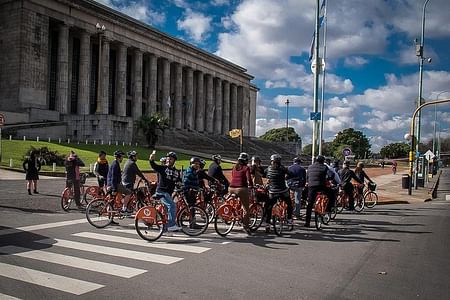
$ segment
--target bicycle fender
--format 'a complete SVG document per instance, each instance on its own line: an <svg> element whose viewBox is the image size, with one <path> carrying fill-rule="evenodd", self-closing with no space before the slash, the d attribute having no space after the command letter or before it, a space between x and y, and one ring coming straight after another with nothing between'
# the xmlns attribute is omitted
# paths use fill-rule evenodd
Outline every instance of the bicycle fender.
<svg viewBox="0 0 450 300"><path fill-rule="evenodd" d="M150 223L155 222L157 219L157 212L155 207L151 206L145 206L138 210L138 211L135 216L135 219L138 220L142 219L147 222Z"/></svg>
<svg viewBox="0 0 450 300"><path fill-rule="evenodd" d="M223 204L217 209L216 214L221 216L225 218L232 218L233 216L233 212L234 210L232 206L228 204Z"/></svg>

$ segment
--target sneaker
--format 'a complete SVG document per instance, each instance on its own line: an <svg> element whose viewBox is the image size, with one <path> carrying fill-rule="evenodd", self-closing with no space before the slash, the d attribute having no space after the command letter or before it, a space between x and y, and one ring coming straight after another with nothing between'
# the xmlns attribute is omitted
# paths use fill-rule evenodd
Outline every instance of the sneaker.
<svg viewBox="0 0 450 300"><path fill-rule="evenodd" d="M293 219L288 219L287 222L288 225L293 225L294 223L293 224Z"/></svg>
<svg viewBox="0 0 450 300"><path fill-rule="evenodd" d="M181 227L177 226L178 225L174 225L169 227L166 229L170 232L178 231L181 230Z"/></svg>
<svg viewBox="0 0 450 300"><path fill-rule="evenodd" d="M265 228L265 232L268 233L270 233L270 225L267 224Z"/></svg>
<svg viewBox="0 0 450 300"><path fill-rule="evenodd" d="M125 208L126 209L122 209L121 212L122 215L128 216L132 214L133 213L129 211Z"/></svg>
<svg viewBox="0 0 450 300"><path fill-rule="evenodd" d="M38 194L40 193L36 190L34 190L34 194Z"/></svg>

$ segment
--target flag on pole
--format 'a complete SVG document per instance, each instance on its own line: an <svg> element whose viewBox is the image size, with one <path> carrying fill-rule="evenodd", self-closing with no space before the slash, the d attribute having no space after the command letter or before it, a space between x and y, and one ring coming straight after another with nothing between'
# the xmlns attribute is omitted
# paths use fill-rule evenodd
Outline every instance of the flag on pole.
<svg viewBox="0 0 450 300"><path fill-rule="evenodd" d="M241 129L231 129L233 130L229 131L229 134L231 138L235 138L240 136L241 134Z"/></svg>
<svg viewBox="0 0 450 300"><path fill-rule="evenodd" d="M319 18L319 27L320 29L324 21L326 8L326 0L323 0L321 6L320 5ZM315 31L314 31L310 48L310 52L309 61L311 61L313 57L314 53L315 39Z"/></svg>

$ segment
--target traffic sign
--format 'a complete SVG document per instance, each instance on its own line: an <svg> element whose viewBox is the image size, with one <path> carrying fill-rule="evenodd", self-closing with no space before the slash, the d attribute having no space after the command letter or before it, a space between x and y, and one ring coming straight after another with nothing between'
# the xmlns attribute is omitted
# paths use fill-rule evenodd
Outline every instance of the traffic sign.
<svg viewBox="0 0 450 300"><path fill-rule="evenodd" d="M310 112L310 120L318 121L321 120L321 113L319 112Z"/></svg>
<svg viewBox="0 0 450 300"><path fill-rule="evenodd" d="M435 157L434 153L430 150L428 150L424 155L427 160L429 161L435 158Z"/></svg>
<svg viewBox="0 0 450 300"><path fill-rule="evenodd" d="M353 155L352 154L352 152L350 148L344 148L342 152L344 157L347 156Z"/></svg>
<svg viewBox="0 0 450 300"><path fill-rule="evenodd" d="M3 114L0 114L0 126L3 126L5 122L5 118Z"/></svg>

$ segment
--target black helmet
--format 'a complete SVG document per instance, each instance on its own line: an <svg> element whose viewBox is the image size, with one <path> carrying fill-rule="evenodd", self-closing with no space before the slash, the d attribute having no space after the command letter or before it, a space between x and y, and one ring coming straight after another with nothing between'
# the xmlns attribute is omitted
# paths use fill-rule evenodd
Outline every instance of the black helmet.
<svg viewBox="0 0 450 300"><path fill-rule="evenodd" d="M277 154L273 154L272 156L271 154L270 160L273 161L277 162L281 162L281 157L282 159L281 155Z"/></svg>
<svg viewBox="0 0 450 300"><path fill-rule="evenodd" d="M322 155L318 155L316 159L316 161L323 164L325 161L325 157Z"/></svg>
<svg viewBox="0 0 450 300"><path fill-rule="evenodd" d="M192 157L190 160L190 164L196 163L196 162L200 164L201 164L201 159L197 157Z"/></svg>
<svg viewBox="0 0 450 300"><path fill-rule="evenodd" d="M217 154L216 154L212 156L212 160L215 161L221 160L221 155Z"/></svg>
<svg viewBox="0 0 450 300"><path fill-rule="evenodd" d="M124 152L120 150L117 150L112 154L116 157L121 157L125 155L125 154Z"/></svg>
<svg viewBox="0 0 450 300"><path fill-rule="evenodd" d="M242 161L247 162L249 158L249 155L247 153L243 152L241 153L240 154L238 158L239 161Z"/></svg>
<svg viewBox="0 0 450 300"><path fill-rule="evenodd" d="M255 155L255 156L252 157L253 162L254 161L258 161L261 162L261 161L260 157Z"/></svg>
<svg viewBox="0 0 450 300"><path fill-rule="evenodd" d="M106 152L102 150L98 153L98 156L105 155L106 155Z"/></svg>
<svg viewBox="0 0 450 300"><path fill-rule="evenodd" d="M176 153L171 151L172 152L168 152L166 155L166 157L171 157L175 159L176 161L177 159L177 154Z"/></svg>
<svg viewBox="0 0 450 300"><path fill-rule="evenodd" d="M130 157L135 156L137 155L137 152L134 150L130 150L132 151L128 151L127 154L128 158L132 158Z"/></svg>
<svg viewBox="0 0 450 300"><path fill-rule="evenodd" d="M301 163L302 161L300 157L296 157L293 159L293 163Z"/></svg>
<svg viewBox="0 0 450 300"><path fill-rule="evenodd" d="M200 167L202 168L206 165L206 161L204 159L200 159Z"/></svg>

